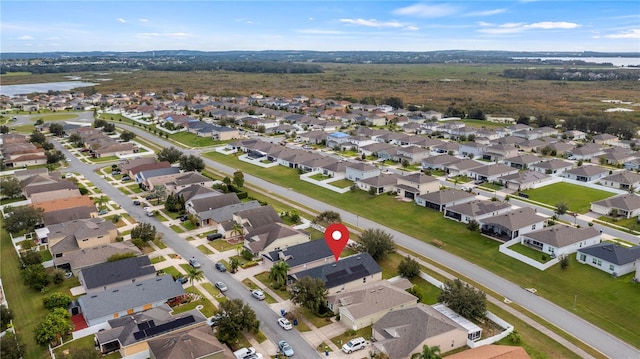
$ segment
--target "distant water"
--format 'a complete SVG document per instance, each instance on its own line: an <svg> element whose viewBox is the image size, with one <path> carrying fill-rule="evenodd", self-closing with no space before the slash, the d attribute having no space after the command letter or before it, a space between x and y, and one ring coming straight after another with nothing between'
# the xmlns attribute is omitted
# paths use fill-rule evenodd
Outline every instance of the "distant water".
<svg viewBox="0 0 640 359"><path fill-rule="evenodd" d="M23 95L34 93L46 93L49 91L68 91L77 88L98 85L97 83L84 82L78 81L66 81L64 82L54 82L30 84L10 85L0 85L0 94L8 96Z"/></svg>
<svg viewBox="0 0 640 359"><path fill-rule="evenodd" d="M640 66L640 57L513 57L513 59L531 59L548 60L571 61L582 61L601 64L604 63L610 63L616 66L627 66L631 65L636 66Z"/></svg>

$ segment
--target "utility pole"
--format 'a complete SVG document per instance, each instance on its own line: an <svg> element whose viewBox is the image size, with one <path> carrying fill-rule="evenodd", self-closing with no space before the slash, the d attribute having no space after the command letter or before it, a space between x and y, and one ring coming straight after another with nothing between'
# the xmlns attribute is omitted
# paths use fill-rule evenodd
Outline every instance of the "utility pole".
<svg viewBox="0 0 640 359"><path fill-rule="evenodd" d="M576 310L577 294L576 292L574 295L574 298L573 309L574 311Z"/></svg>

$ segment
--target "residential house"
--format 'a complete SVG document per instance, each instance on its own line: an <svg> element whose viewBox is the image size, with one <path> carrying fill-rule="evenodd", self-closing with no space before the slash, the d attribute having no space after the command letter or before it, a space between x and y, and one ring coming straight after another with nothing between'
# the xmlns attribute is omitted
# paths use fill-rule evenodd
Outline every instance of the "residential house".
<svg viewBox="0 0 640 359"><path fill-rule="evenodd" d="M381 172L379 168L369 164L362 162L347 162L345 166L345 173L346 179L350 180L354 182L372 177L379 176Z"/></svg>
<svg viewBox="0 0 640 359"><path fill-rule="evenodd" d="M334 255L330 249L323 240L314 240L282 248L262 254L264 269L269 270L276 263L281 262L285 262L289 265L288 274L296 273L300 271L327 264L329 261L334 262Z"/></svg>
<svg viewBox="0 0 640 359"><path fill-rule="evenodd" d="M543 158L530 154L524 154L516 156L503 159L501 162L508 166L519 169L528 169L530 165L539 163L543 161Z"/></svg>
<svg viewBox="0 0 640 359"><path fill-rule="evenodd" d="M215 192L217 194L221 193L211 188L202 186L199 184L193 184L186 187L179 191L175 192L176 196L182 197L185 202L190 200L196 196L200 195L202 198L205 194L208 195Z"/></svg>
<svg viewBox="0 0 640 359"><path fill-rule="evenodd" d="M415 164L419 163L424 159L430 156L430 151L424 148L418 146L408 145L410 146L401 147L397 148L397 153L399 157L400 161L407 160L411 164Z"/></svg>
<svg viewBox="0 0 640 359"><path fill-rule="evenodd" d="M342 149L349 149L353 146L350 141L350 135L346 133L342 132L334 132L327 135L326 143L327 147L331 148L338 147Z"/></svg>
<svg viewBox="0 0 640 359"><path fill-rule="evenodd" d="M118 255L131 254L137 256L142 255L141 251L129 241L111 243L89 248L80 249L71 252L67 252L61 257L53 257L54 265L66 271L70 271L77 277L81 269L107 262L111 256Z"/></svg>
<svg viewBox="0 0 640 359"><path fill-rule="evenodd" d="M614 166L619 166L632 160L635 158L635 152L627 150L617 148L608 149L604 150L604 154L603 154L598 157L599 163Z"/></svg>
<svg viewBox="0 0 640 359"><path fill-rule="evenodd" d="M632 171L636 171L636 172L640 171L640 158L638 158L636 157L624 163L624 168L627 170Z"/></svg>
<svg viewBox="0 0 640 359"><path fill-rule="evenodd" d="M113 140L111 141L104 141L98 145L91 147L91 153L93 157L98 158L114 156L120 157L121 156L130 155L138 152L138 148L136 144L128 142L126 143L121 143Z"/></svg>
<svg viewBox="0 0 640 359"><path fill-rule="evenodd" d="M491 345L485 345L462 351L451 355L447 355L447 359L531 359L531 358L524 348L520 346L498 345L489 344Z"/></svg>
<svg viewBox="0 0 640 359"><path fill-rule="evenodd" d="M156 271L148 256L144 256L133 257L115 261L102 263L97 265L80 270L78 276L81 285L88 294L106 291L125 285L156 278Z"/></svg>
<svg viewBox="0 0 640 359"><path fill-rule="evenodd" d="M230 193L222 194L218 192L211 192L195 196L185 202L185 206L186 212L194 215L198 219L200 226L216 226L220 223L232 219L234 213L247 209L249 207L243 207L236 193ZM250 208L260 207L254 202L245 203L252 203ZM231 212L227 209L233 209Z"/></svg>
<svg viewBox="0 0 640 359"><path fill-rule="evenodd" d="M48 226L65 222L70 221L77 220L94 218L98 216L98 212L95 206L91 200L91 203L86 205L81 205L77 207L62 208L58 210L52 209L43 213L43 222L45 226Z"/></svg>
<svg viewBox="0 0 640 359"><path fill-rule="evenodd" d="M576 259L579 263L586 264L601 270L614 276L621 276L637 270L636 265L640 256L640 246L627 247L616 243L608 242L603 242L589 247L581 248L577 251Z"/></svg>
<svg viewBox="0 0 640 359"><path fill-rule="evenodd" d="M193 185L198 185L206 188L211 187L217 182L197 172L186 172L177 177L172 181L165 183L166 188L169 193L176 193L184 189Z"/></svg>
<svg viewBox="0 0 640 359"><path fill-rule="evenodd" d="M70 181L64 180L60 180L53 183L49 183L36 186L29 186L24 188L23 192L28 199L30 199L32 204L35 204L43 202L52 201L67 198L78 197L82 196L76 184Z"/></svg>
<svg viewBox="0 0 640 359"><path fill-rule="evenodd" d="M116 226L110 221L107 221L102 218L93 218L89 219L83 219L61 222L56 224L48 225L42 232L41 241L48 244L49 249L54 259L56 266L62 265L66 261L62 258L68 253L76 252L81 249L86 249L114 243L119 233Z"/></svg>
<svg viewBox="0 0 640 359"><path fill-rule="evenodd" d="M179 300L184 296L185 292L181 284L177 283L171 275L162 275L154 278L121 286L117 288L101 292L94 293L81 296L77 299L86 323L91 326L122 317L127 317L163 305L169 301Z"/></svg>
<svg viewBox="0 0 640 359"><path fill-rule="evenodd" d="M591 161L593 158L597 158L605 153L600 145L594 144L586 144L586 145L579 147L574 148L568 152L570 155L568 159L573 160Z"/></svg>
<svg viewBox="0 0 640 359"><path fill-rule="evenodd" d="M425 169L444 170L445 167L450 164L461 161L461 159L457 157L446 154L431 156L422 160L421 163L422 167Z"/></svg>
<svg viewBox="0 0 640 359"><path fill-rule="evenodd" d="M394 191L396 187L397 182L399 175L395 173L381 173L380 175L357 181L356 183L359 188L370 193L375 194L380 194Z"/></svg>
<svg viewBox="0 0 640 359"><path fill-rule="evenodd" d="M618 216L626 218L638 217L640 214L640 196L632 193L628 193L615 196L591 203L591 211L601 215L605 215L614 217L618 217Z"/></svg>
<svg viewBox="0 0 640 359"><path fill-rule="evenodd" d="M552 177L546 174L539 172L529 170L525 170L512 174L500 177L496 180L501 183L501 185L508 189L513 189L518 191L536 188L536 186L549 181L552 180Z"/></svg>
<svg viewBox="0 0 640 359"><path fill-rule="evenodd" d="M493 182L497 181L500 177L512 174L518 173L518 169L513 167L501 164L491 164L489 165L481 165L473 169L468 172L468 176L473 178L487 182Z"/></svg>
<svg viewBox="0 0 640 359"><path fill-rule="evenodd" d="M557 141L552 143L548 144L549 149L552 151L549 153L553 156L555 155L562 156L567 155L565 156L569 157L576 146L570 143L565 142L561 141Z"/></svg>
<svg viewBox="0 0 640 359"><path fill-rule="evenodd" d="M605 177L609 174L609 170L605 168L599 166L593 165L585 165L562 172L562 177L568 178L574 180L584 182L593 182Z"/></svg>
<svg viewBox="0 0 640 359"><path fill-rule="evenodd" d="M213 125L210 134L213 140L227 141L241 137L238 129L225 126L219 126Z"/></svg>
<svg viewBox="0 0 640 359"><path fill-rule="evenodd" d="M47 165L47 158L44 149L36 146L28 141L28 137L23 135L11 134L3 134L0 143L0 152L4 160L5 165L10 168L18 168L37 165Z"/></svg>
<svg viewBox="0 0 640 359"><path fill-rule="evenodd" d="M72 197L61 199L54 200L50 201L44 201L33 205L33 207L42 208L44 211L45 217L48 212L59 211L64 209L68 209L80 207L88 207L92 210L90 211L91 217L97 217L97 210L95 209L95 205L92 199L88 196L82 196L78 197ZM72 218L75 219L80 219L78 218Z"/></svg>
<svg viewBox="0 0 640 359"><path fill-rule="evenodd" d="M206 326L206 318L196 309L171 316L172 310L168 305L163 304L141 313L126 315L108 320L109 329L100 331L95 334L95 341L102 355L117 350L121 357L143 357L148 358L152 357L149 341L153 340L160 343L170 335L205 327L207 331L211 331L210 327ZM191 350L188 356L175 358L198 358L191 355L196 351L196 343L190 342ZM175 345L183 345L188 343L175 343Z"/></svg>
<svg viewBox="0 0 640 359"><path fill-rule="evenodd" d="M585 140L586 138L586 133L578 130L569 130L571 131L566 131L565 134L568 139L579 141L580 140Z"/></svg>
<svg viewBox="0 0 640 359"><path fill-rule="evenodd" d="M602 178L599 181L601 185L618 189L630 191L635 191L640 185L640 174L631 171L623 170Z"/></svg>
<svg viewBox="0 0 640 359"><path fill-rule="evenodd" d="M593 143L600 145L612 145L619 141L619 137L609 134L604 133L602 134L598 134L593 136L592 139Z"/></svg>
<svg viewBox="0 0 640 359"><path fill-rule="evenodd" d="M466 346L467 342L467 330L462 326L430 306L420 303L413 307L396 310L388 313L373 324L372 333L374 351L386 353L390 358L407 359L414 353L421 352L424 345L431 347L439 347L442 353Z"/></svg>
<svg viewBox="0 0 640 359"><path fill-rule="evenodd" d="M453 176L466 176L471 177L474 170L481 168L488 165L471 159L464 159L448 164L444 168L450 177Z"/></svg>
<svg viewBox="0 0 640 359"><path fill-rule="evenodd" d="M481 159L497 162L506 158L514 157L518 155L518 151L517 147L513 144L499 143L495 143L487 147Z"/></svg>
<svg viewBox="0 0 640 359"><path fill-rule="evenodd" d="M382 271L380 267L370 255L366 252L356 254L342 258L339 261L308 269L295 273L289 274L289 281L294 282L306 276L319 279L325 283L325 287L328 291L328 295L331 295L362 286L364 284L375 282L382 280Z"/></svg>
<svg viewBox="0 0 640 359"><path fill-rule="evenodd" d="M135 181L144 189L151 192L156 185L164 185L173 181L182 175L179 168L173 167L167 167L153 170L143 171L139 172L135 177Z"/></svg>
<svg viewBox="0 0 640 359"><path fill-rule="evenodd" d="M552 159L529 165L530 170L550 175L555 174L561 174L566 171L571 169L574 165L570 162L558 159Z"/></svg>
<svg viewBox="0 0 640 359"><path fill-rule="evenodd" d="M431 176L425 174L421 172L417 172L404 176L397 177L396 191L400 197L415 200L416 196L423 194L434 192L438 191L440 186L439 180Z"/></svg>
<svg viewBox="0 0 640 359"><path fill-rule="evenodd" d="M281 222L275 222L255 227L250 227L246 232L244 236L244 242L243 247L253 254L256 257L260 257L265 253L306 242L310 240L308 233L291 227Z"/></svg>
<svg viewBox="0 0 640 359"><path fill-rule="evenodd" d="M458 155L460 154L460 144L459 144L455 142L444 142L444 143L437 145L432 146L431 149L432 152L441 154Z"/></svg>
<svg viewBox="0 0 640 359"><path fill-rule="evenodd" d="M335 313L340 315L341 323L353 330L357 330L371 325L390 312L417 306L418 302L417 297L405 290L412 288L412 283L407 279L403 278L392 282L387 280L383 280L345 291L327 297L328 307Z"/></svg>
<svg viewBox="0 0 640 359"><path fill-rule="evenodd" d="M420 195L415 198L415 201L417 205L437 210L443 212L447 207L469 202L475 200L476 196L475 194L470 192L447 188L442 190L437 191Z"/></svg>
<svg viewBox="0 0 640 359"><path fill-rule="evenodd" d="M325 165L320 168L320 171L323 175L331 177L344 176L346 173L346 168L347 162L341 161L334 161L330 163Z"/></svg>
<svg viewBox="0 0 640 359"><path fill-rule="evenodd" d="M523 207L500 215L485 218L479 221L480 225L480 229L483 234L493 237L505 242L514 239L518 238L522 235L543 228L546 221L545 218L537 214L536 210L529 207Z"/></svg>
<svg viewBox="0 0 640 359"><path fill-rule="evenodd" d="M142 165L154 164L159 163L155 157L139 157L141 158L129 159L124 159L119 162L118 167L121 173L128 174L133 177L141 170L145 170L154 169L156 168L146 168L135 171L131 174L130 171L135 168ZM165 167L169 167L170 163L165 161Z"/></svg>
<svg viewBox="0 0 640 359"><path fill-rule="evenodd" d="M547 141L539 139L530 139L525 141L518 144L518 147L520 151L529 152L539 152L549 144Z"/></svg>
<svg viewBox="0 0 640 359"><path fill-rule="evenodd" d="M511 211L511 205L507 203L499 201L476 200L447 207L444 212L444 217L465 223L473 221L479 222L484 219L490 217L501 215Z"/></svg>
<svg viewBox="0 0 640 359"><path fill-rule="evenodd" d="M226 345L220 343L210 326L198 321L198 326L177 331L157 337L155 336L147 342L150 359L198 358L207 359L234 359L233 355Z"/></svg>
<svg viewBox="0 0 640 359"><path fill-rule="evenodd" d="M459 144L459 154L462 156L473 159L476 158L484 158L486 152L488 148L487 146L479 143L473 142L467 142Z"/></svg>
<svg viewBox="0 0 640 359"><path fill-rule="evenodd" d="M326 143L328 135L327 132L320 130L316 131L311 131L297 134L297 138L295 138L305 143L307 143L320 144L324 142Z"/></svg>
<svg viewBox="0 0 640 359"><path fill-rule="evenodd" d="M15 170L14 172L14 176L20 183L24 180L33 176L40 175L47 175L49 172L47 168L42 167L40 168L27 169Z"/></svg>
<svg viewBox="0 0 640 359"><path fill-rule="evenodd" d="M521 235L521 243L553 257L559 257L565 255L574 253L581 248L588 247L600 243L601 239L600 231L592 227L578 228L573 227L562 224L557 224L545 228Z"/></svg>
<svg viewBox="0 0 640 359"><path fill-rule="evenodd" d="M363 146L359 148L360 152L366 155L367 156L376 156L380 157L376 154L380 151L390 150L393 149L397 149L396 146L389 144L380 142L377 142Z"/></svg>

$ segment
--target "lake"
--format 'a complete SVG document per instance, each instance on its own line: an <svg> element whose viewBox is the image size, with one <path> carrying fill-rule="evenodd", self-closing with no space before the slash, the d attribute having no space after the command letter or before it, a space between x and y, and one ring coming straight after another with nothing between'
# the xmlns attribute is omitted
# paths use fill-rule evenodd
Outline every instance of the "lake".
<svg viewBox="0 0 640 359"><path fill-rule="evenodd" d="M30 84L10 85L0 85L0 94L8 96L22 95L34 93L46 93L49 91L68 91L76 88L92 86L100 84L95 83L76 81L65 81L63 82L54 82Z"/></svg>

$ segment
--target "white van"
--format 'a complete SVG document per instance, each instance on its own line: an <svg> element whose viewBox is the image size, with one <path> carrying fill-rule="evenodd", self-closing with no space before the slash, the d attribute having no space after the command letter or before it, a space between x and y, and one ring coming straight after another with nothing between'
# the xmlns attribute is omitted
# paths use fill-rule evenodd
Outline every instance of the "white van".
<svg viewBox="0 0 640 359"><path fill-rule="evenodd" d="M359 337L350 340L342 346L342 351L345 353L349 354L355 351L357 351L365 348L366 341L363 337Z"/></svg>
<svg viewBox="0 0 640 359"><path fill-rule="evenodd" d="M232 353L236 359L263 359L263 357L261 353L257 353L254 347L250 347L248 348L242 348Z"/></svg>

